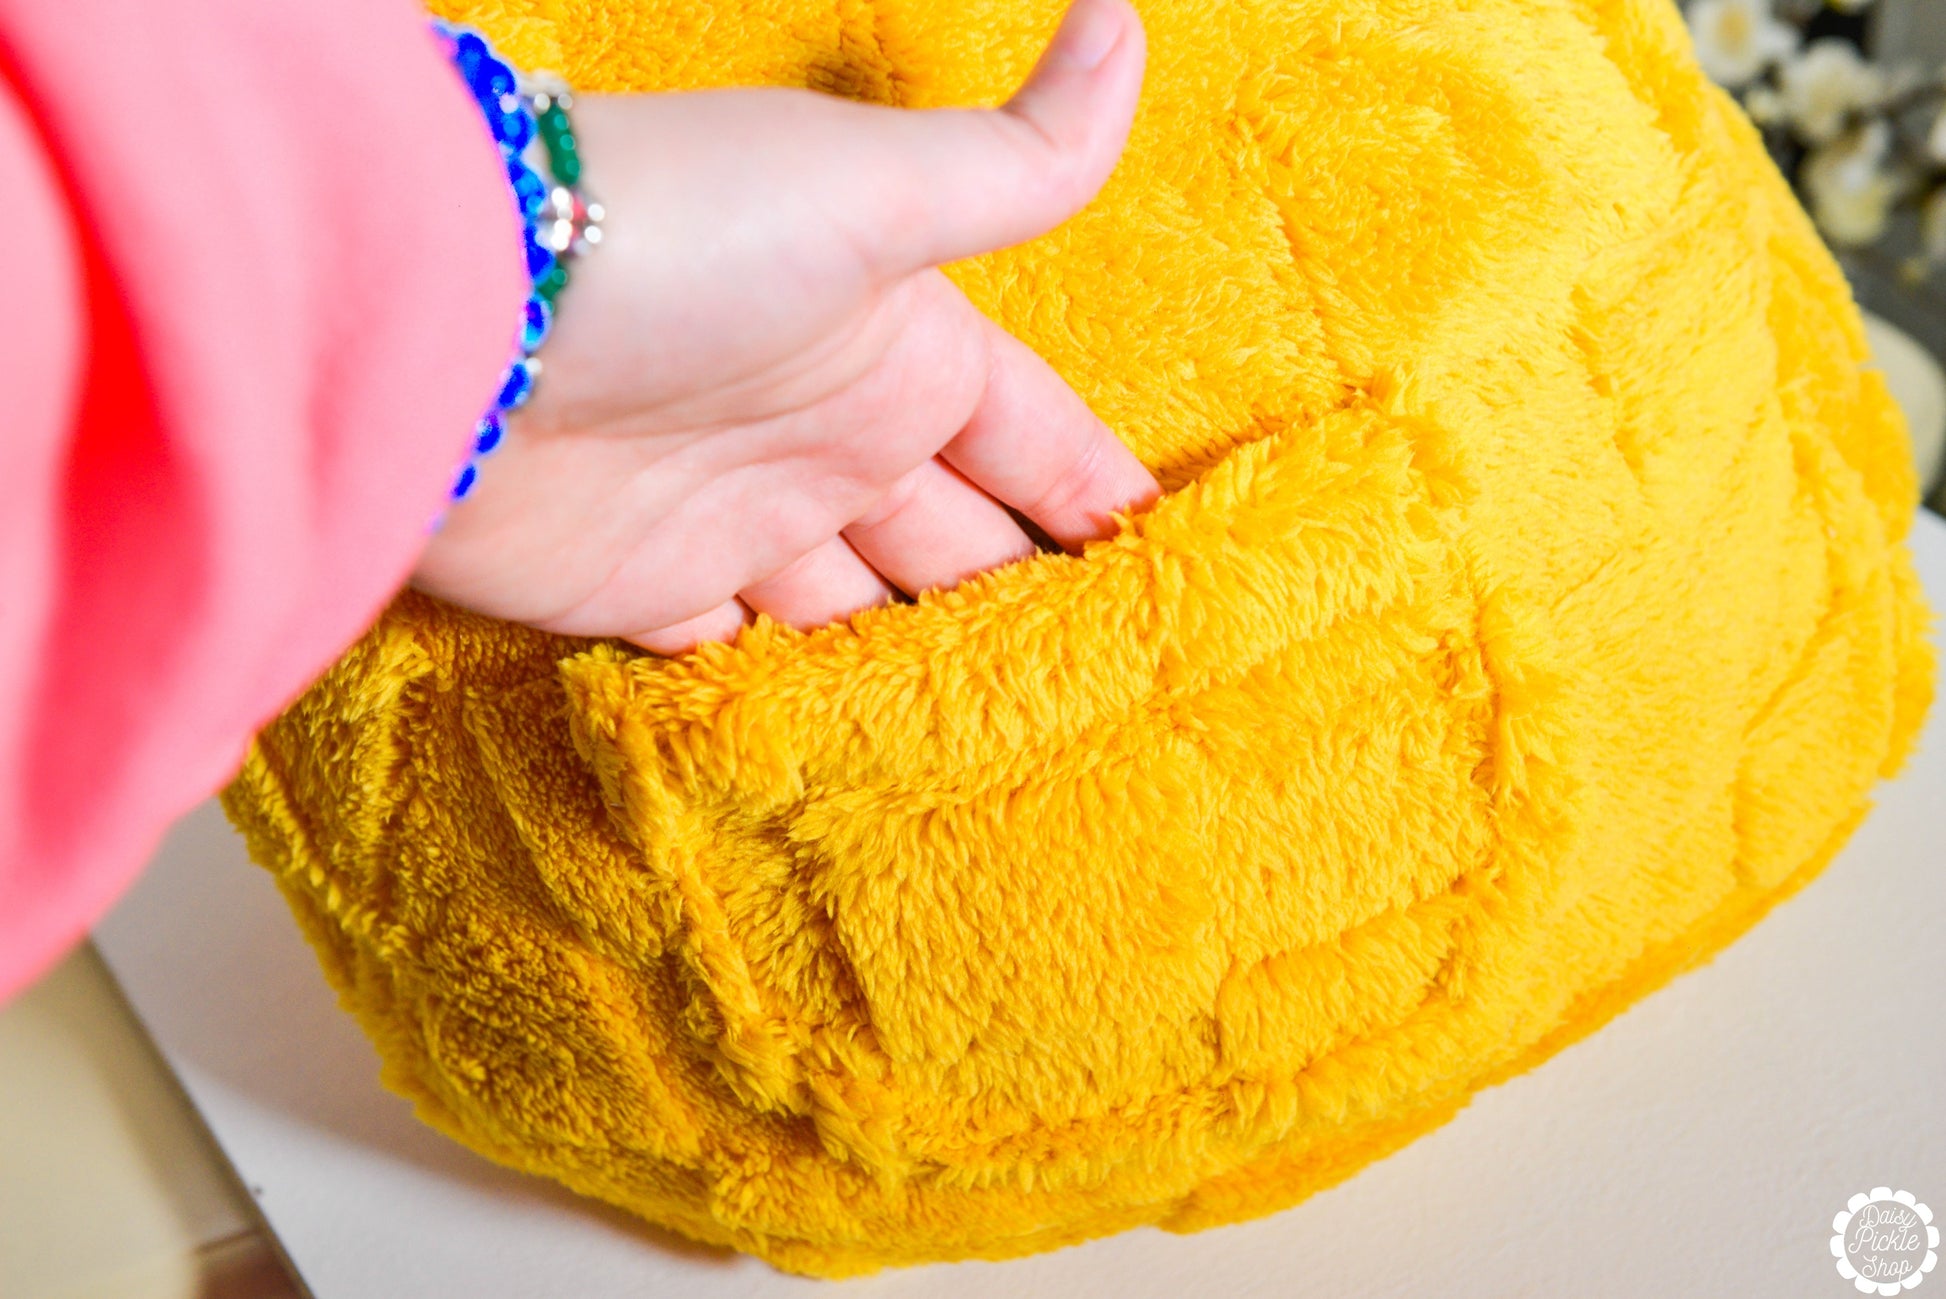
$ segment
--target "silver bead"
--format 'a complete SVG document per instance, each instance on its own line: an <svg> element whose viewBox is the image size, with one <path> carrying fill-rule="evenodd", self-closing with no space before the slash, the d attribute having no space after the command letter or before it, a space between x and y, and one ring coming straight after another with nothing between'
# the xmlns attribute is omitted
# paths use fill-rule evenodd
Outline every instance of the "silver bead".
<svg viewBox="0 0 1946 1299"><path fill-rule="evenodd" d="M523 91L538 114L557 102L564 110L572 108L572 93L565 80L555 73L545 70L517 72L517 79Z"/></svg>

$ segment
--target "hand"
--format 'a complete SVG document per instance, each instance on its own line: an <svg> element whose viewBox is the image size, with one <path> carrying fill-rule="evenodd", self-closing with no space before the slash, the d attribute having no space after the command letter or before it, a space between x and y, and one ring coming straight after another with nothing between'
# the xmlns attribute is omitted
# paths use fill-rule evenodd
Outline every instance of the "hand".
<svg viewBox="0 0 1946 1299"><path fill-rule="evenodd" d="M591 189L608 210L603 243L574 265L533 399L509 420L507 438L425 550L413 581L422 590L487 614L564 634L622 637L662 654L733 636L758 611L805 629L1035 553L1009 505L1067 549L1112 531L1111 511L1142 509L1159 493L1153 477L1038 356L979 312L936 266L1036 237L1086 205L1111 172L1126 140L1144 69L1144 33L1127 0L1079 0L1023 89L998 110L900 110L778 87L576 99L576 124Z"/></svg>

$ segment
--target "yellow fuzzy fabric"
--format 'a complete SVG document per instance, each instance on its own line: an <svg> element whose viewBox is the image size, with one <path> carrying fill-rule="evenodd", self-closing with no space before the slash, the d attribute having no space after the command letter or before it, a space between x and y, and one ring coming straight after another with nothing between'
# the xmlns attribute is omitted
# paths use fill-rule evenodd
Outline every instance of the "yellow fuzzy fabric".
<svg viewBox="0 0 1946 1299"><path fill-rule="evenodd" d="M432 1124L493 1158L789 1270L832 1277L929 1260L1020 1255L1147 1223L1185 1232L1284 1208L1450 1117L1473 1091L1535 1064L1733 938L1823 866L1910 748L1931 695L1926 615L1903 542L1916 495L1908 449L1841 275L1729 98L1707 84L1667 0L1140 0L1152 57L1128 152L1094 205L1048 237L947 268L978 306L1046 357L1164 482L1164 500L1079 556L1046 554L808 635L762 618L737 641L670 661L497 624L410 594L261 740L226 801L383 1055L386 1079ZM443 9L589 88L642 91L775 82L911 107L999 103L1022 80L1060 17L1058 0L505 0Z"/></svg>

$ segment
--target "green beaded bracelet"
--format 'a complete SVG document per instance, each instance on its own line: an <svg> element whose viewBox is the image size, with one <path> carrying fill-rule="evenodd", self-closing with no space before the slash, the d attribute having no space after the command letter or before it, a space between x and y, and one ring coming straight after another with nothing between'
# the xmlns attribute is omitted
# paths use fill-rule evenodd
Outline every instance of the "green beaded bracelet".
<svg viewBox="0 0 1946 1299"><path fill-rule="evenodd" d="M571 124L566 111L567 105L549 95L539 97L547 104L537 115L539 133L549 160L550 171L559 184L572 187L579 184L581 165Z"/></svg>

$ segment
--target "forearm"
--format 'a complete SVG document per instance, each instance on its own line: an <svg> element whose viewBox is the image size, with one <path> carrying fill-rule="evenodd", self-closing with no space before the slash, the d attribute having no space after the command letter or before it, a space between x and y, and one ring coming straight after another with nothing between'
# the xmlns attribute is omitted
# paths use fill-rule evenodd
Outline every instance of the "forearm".
<svg viewBox="0 0 1946 1299"><path fill-rule="evenodd" d="M166 823L224 779L253 730L356 636L408 572L507 355L524 290L517 226L493 146L413 5L385 0L271 6L224 0L158 6L97 0L46 7L0 0L0 168L10 192L0 346L6 379L0 538L0 999L36 973L121 891Z"/></svg>

